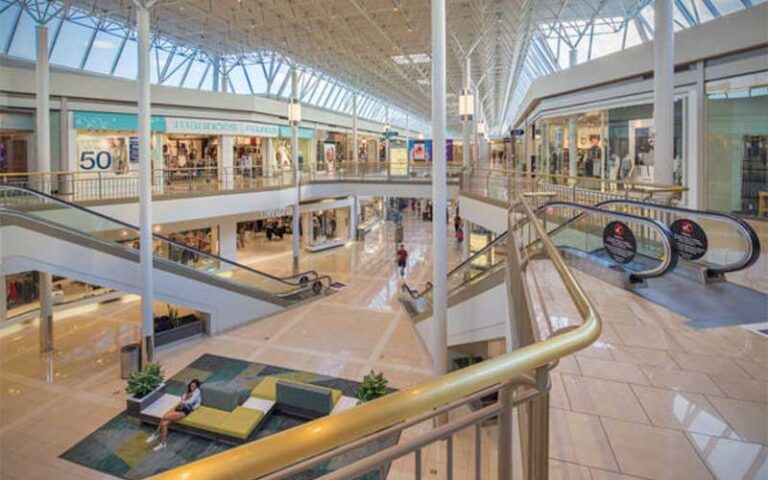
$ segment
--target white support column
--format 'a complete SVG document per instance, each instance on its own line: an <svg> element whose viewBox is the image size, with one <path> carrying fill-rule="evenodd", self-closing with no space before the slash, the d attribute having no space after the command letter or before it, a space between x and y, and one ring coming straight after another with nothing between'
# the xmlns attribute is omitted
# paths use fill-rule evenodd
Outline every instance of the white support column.
<svg viewBox="0 0 768 480"><path fill-rule="evenodd" d="M672 0L655 0L654 5L654 121L654 183L669 185L673 184L674 118L674 43L673 4Z"/></svg>
<svg viewBox="0 0 768 480"><path fill-rule="evenodd" d="M358 209L359 207L358 197L354 196L351 199L350 211L349 224L349 234L350 240L356 240L356 232L359 219L358 215L359 215Z"/></svg>
<svg viewBox="0 0 768 480"><path fill-rule="evenodd" d="M298 131L298 120L291 123L291 151L296 192L295 202L293 210L293 224L292 228L293 252L293 270L294 274L299 274L300 236L300 181L299 158L298 152L299 148ZM291 101L298 104L298 86L297 73L295 67L291 70Z"/></svg>
<svg viewBox="0 0 768 480"><path fill-rule="evenodd" d="M578 50L579 49L575 48L569 51L569 67L573 67L577 65L578 63Z"/></svg>
<svg viewBox="0 0 768 480"><path fill-rule="evenodd" d="M463 224L462 226L464 234L464 239L462 247L462 261L467 260L471 255L471 233L472 225L470 221L463 219Z"/></svg>
<svg viewBox="0 0 768 480"><path fill-rule="evenodd" d="M39 291L40 309L39 330L40 352L45 353L53 351L54 347L53 334L53 313L52 290L52 276L50 273L40 272L39 277Z"/></svg>
<svg viewBox="0 0 768 480"><path fill-rule="evenodd" d="M236 263L237 257L237 220L229 220L218 223L218 244L219 249L218 256Z"/></svg>
<svg viewBox="0 0 768 480"><path fill-rule="evenodd" d="M6 279L4 275L0 275L0 328L3 322L7 320L7 286Z"/></svg>
<svg viewBox="0 0 768 480"><path fill-rule="evenodd" d="M568 119L568 131L569 153L569 167L568 171L570 177L576 177L578 173L577 146L577 120L575 116Z"/></svg>
<svg viewBox="0 0 768 480"><path fill-rule="evenodd" d="M219 161L217 166L218 174L218 180L222 188L227 189L234 189L234 152L233 148L234 144L234 137L229 135L219 136L219 146L220 150L219 155Z"/></svg>
<svg viewBox="0 0 768 480"><path fill-rule="evenodd" d="M263 154L262 172L264 176L270 177L272 176L274 161L275 151L274 146L274 142L272 138L265 139Z"/></svg>
<svg viewBox="0 0 768 480"><path fill-rule="evenodd" d="M153 279L152 218L151 163L150 143L151 139L150 58L150 19L149 10L142 6L137 9L138 105L139 167L140 271L140 284L142 320L141 324L142 364L154 361L154 323L153 306L154 298Z"/></svg>
<svg viewBox="0 0 768 480"><path fill-rule="evenodd" d="M433 358L433 373L437 376L447 372L447 227L445 214L447 206L446 140L446 0L431 0L432 68L432 123L433 145L432 198L434 208L433 212L433 250L432 254L433 268L433 320L431 346Z"/></svg>
<svg viewBox="0 0 768 480"><path fill-rule="evenodd" d="M471 139L472 119L473 115L466 115L463 119L462 141L463 153L463 162L462 164L465 169L470 167L471 163ZM465 64L464 95L470 95L471 91L471 58L467 56Z"/></svg>
<svg viewBox="0 0 768 480"><path fill-rule="evenodd" d="M36 83L36 171L46 173L51 171L50 132L50 107L49 103L50 87L50 77L48 51L48 28L44 25L37 25L36 30L36 63L35 67ZM39 177L40 181L36 188L45 193L50 193L50 178L46 175Z"/></svg>
<svg viewBox="0 0 768 480"><path fill-rule="evenodd" d="M50 193L52 179L49 174L51 170L50 131L50 76L48 50L48 28L44 25L37 25L36 30L36 64L35 68L36 80L36 170L43 173L33 185L40 191L44 193ZM53 350L53 322L52 299L52 274L40 271L39 276L40 322L40 352L49 352Z"/></svg>
<svg viewBox="0 0 768 480"><path fill-rule="evenodd" d="M358 93L354 92L352 95L352 110L353 108L352 117L352 161L356 166L359 162L358 130Z"/></svg>

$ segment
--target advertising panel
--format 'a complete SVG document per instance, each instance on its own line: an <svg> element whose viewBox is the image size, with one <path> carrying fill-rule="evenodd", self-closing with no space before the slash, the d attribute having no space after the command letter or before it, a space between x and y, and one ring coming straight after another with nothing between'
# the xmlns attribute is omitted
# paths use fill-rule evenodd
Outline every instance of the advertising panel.
<svg viewBox="0 0 768 480"><path fill-rule="evenodd" d="M324 162L326 166L328 173L332 173L335 171L336 155L336 144L332 142L325 142L323 148L323 154Z"/></svg>
<svg viewBox="0 0 768 480"><path fill-rule="evenodd" d="M404 146L396 146L390 147L390 175L395 176L408 176L408 166L407 147L403 145Z"/></svg>

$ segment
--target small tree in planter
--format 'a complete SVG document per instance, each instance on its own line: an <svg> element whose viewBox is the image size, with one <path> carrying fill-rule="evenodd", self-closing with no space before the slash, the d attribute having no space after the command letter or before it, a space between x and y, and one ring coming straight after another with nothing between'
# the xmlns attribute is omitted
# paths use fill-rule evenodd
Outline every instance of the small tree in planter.
<svg viewBox="0 0 768 480"><path fill-rule="evenodd" d="M361 403L370 401L388 394L387 389L388 380L384 377L383 373L375 373L372 369L370 373L365 375L362 382L355 392L355 395Z"/></svg>
<svg viewBox="0 0 768 480"><path fill-rule="evenodd" d="M176 328L180 327L182 319L179 315L179 311L171 305L167 303L168 319L175 329Z"/></svg>
<svg viewBox="0 0 768 480"><path fill-rule="evenodd" d="M141 411L156 400L162 393L162 387L164 379L164 375L160 363L152 363L147 365L144 369L133 373L127 378L125 392L132 396L127 399L127 409L129 414L138 416Z"/></svg>

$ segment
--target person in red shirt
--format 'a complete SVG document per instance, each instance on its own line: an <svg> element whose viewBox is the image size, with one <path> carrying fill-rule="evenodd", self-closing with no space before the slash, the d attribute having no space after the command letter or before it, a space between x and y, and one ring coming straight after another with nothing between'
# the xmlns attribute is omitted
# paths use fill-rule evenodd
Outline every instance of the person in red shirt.
<svg viewBox="0 0 768 480"><path fill-rule="evenodd" d="M400 245L396 253L396 260L398 268L400 272L401 277L405 275L405 270L407 265L408 253L405 248L404 244L400 244Z"/></svg>

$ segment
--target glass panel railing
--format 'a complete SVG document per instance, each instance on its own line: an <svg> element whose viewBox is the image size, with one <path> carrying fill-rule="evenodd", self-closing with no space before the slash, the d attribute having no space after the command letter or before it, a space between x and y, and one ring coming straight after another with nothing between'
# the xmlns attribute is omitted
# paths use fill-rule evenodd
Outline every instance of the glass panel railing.
<svg viewBox="0 0 768 480"><path fill-rule="evenodd" d="M447 277L447 287L448 295L454 294L460 290L478 282L489 273L504 265L506 259L508 246L506 240L507 236L505 232L457 266L449 271ZM432 309L432 284L428 283L425 289L421 291L410 288L407 284L403 284L401 298L407 309L413 315L425 313Z"/></svg>
<svg viewBox="0 0 768 480"><path fill-rule="evenodd" d="M677 252L669 228L661 222L645 217L567 202L548 202L535 212L547 230L552 241L567 256L582 258L617 271L626 273L631 283L637 282L662 275L674 268L677 262ZM531 237L531 242L535 242L535 236L527 222L522 222L517 226L520 238Z"/></svg>
<svg viewBox="0 0 768 480"><path fill-rule="evenodd" d="M734 272L751 266L758 260L760 253L760 243L758 235L748 223L737 217L716 212L702 211L629 200L614 200L595 205L602 209L632 214L656 220L668 226L672 233L681 259L706 269L708 277L718 276L730 272Z"/></svg>
<svg viewBox="0 0 768 480"><path fill-rule="evenodd" d="M8 213L15 213L68 231L86 235L95 239L130 249L139 250L139 228L117 220L29 189L7 186L0 186L0 206ZM287 278L281 278L264 273L222 258L201 249L188 246L159 235L153 234L153 250L155 257L211 275L215 275L236 283L282 298L306 292L318 295L330 285L330 278L318 276L316 272L310 272Z"/></svg>

